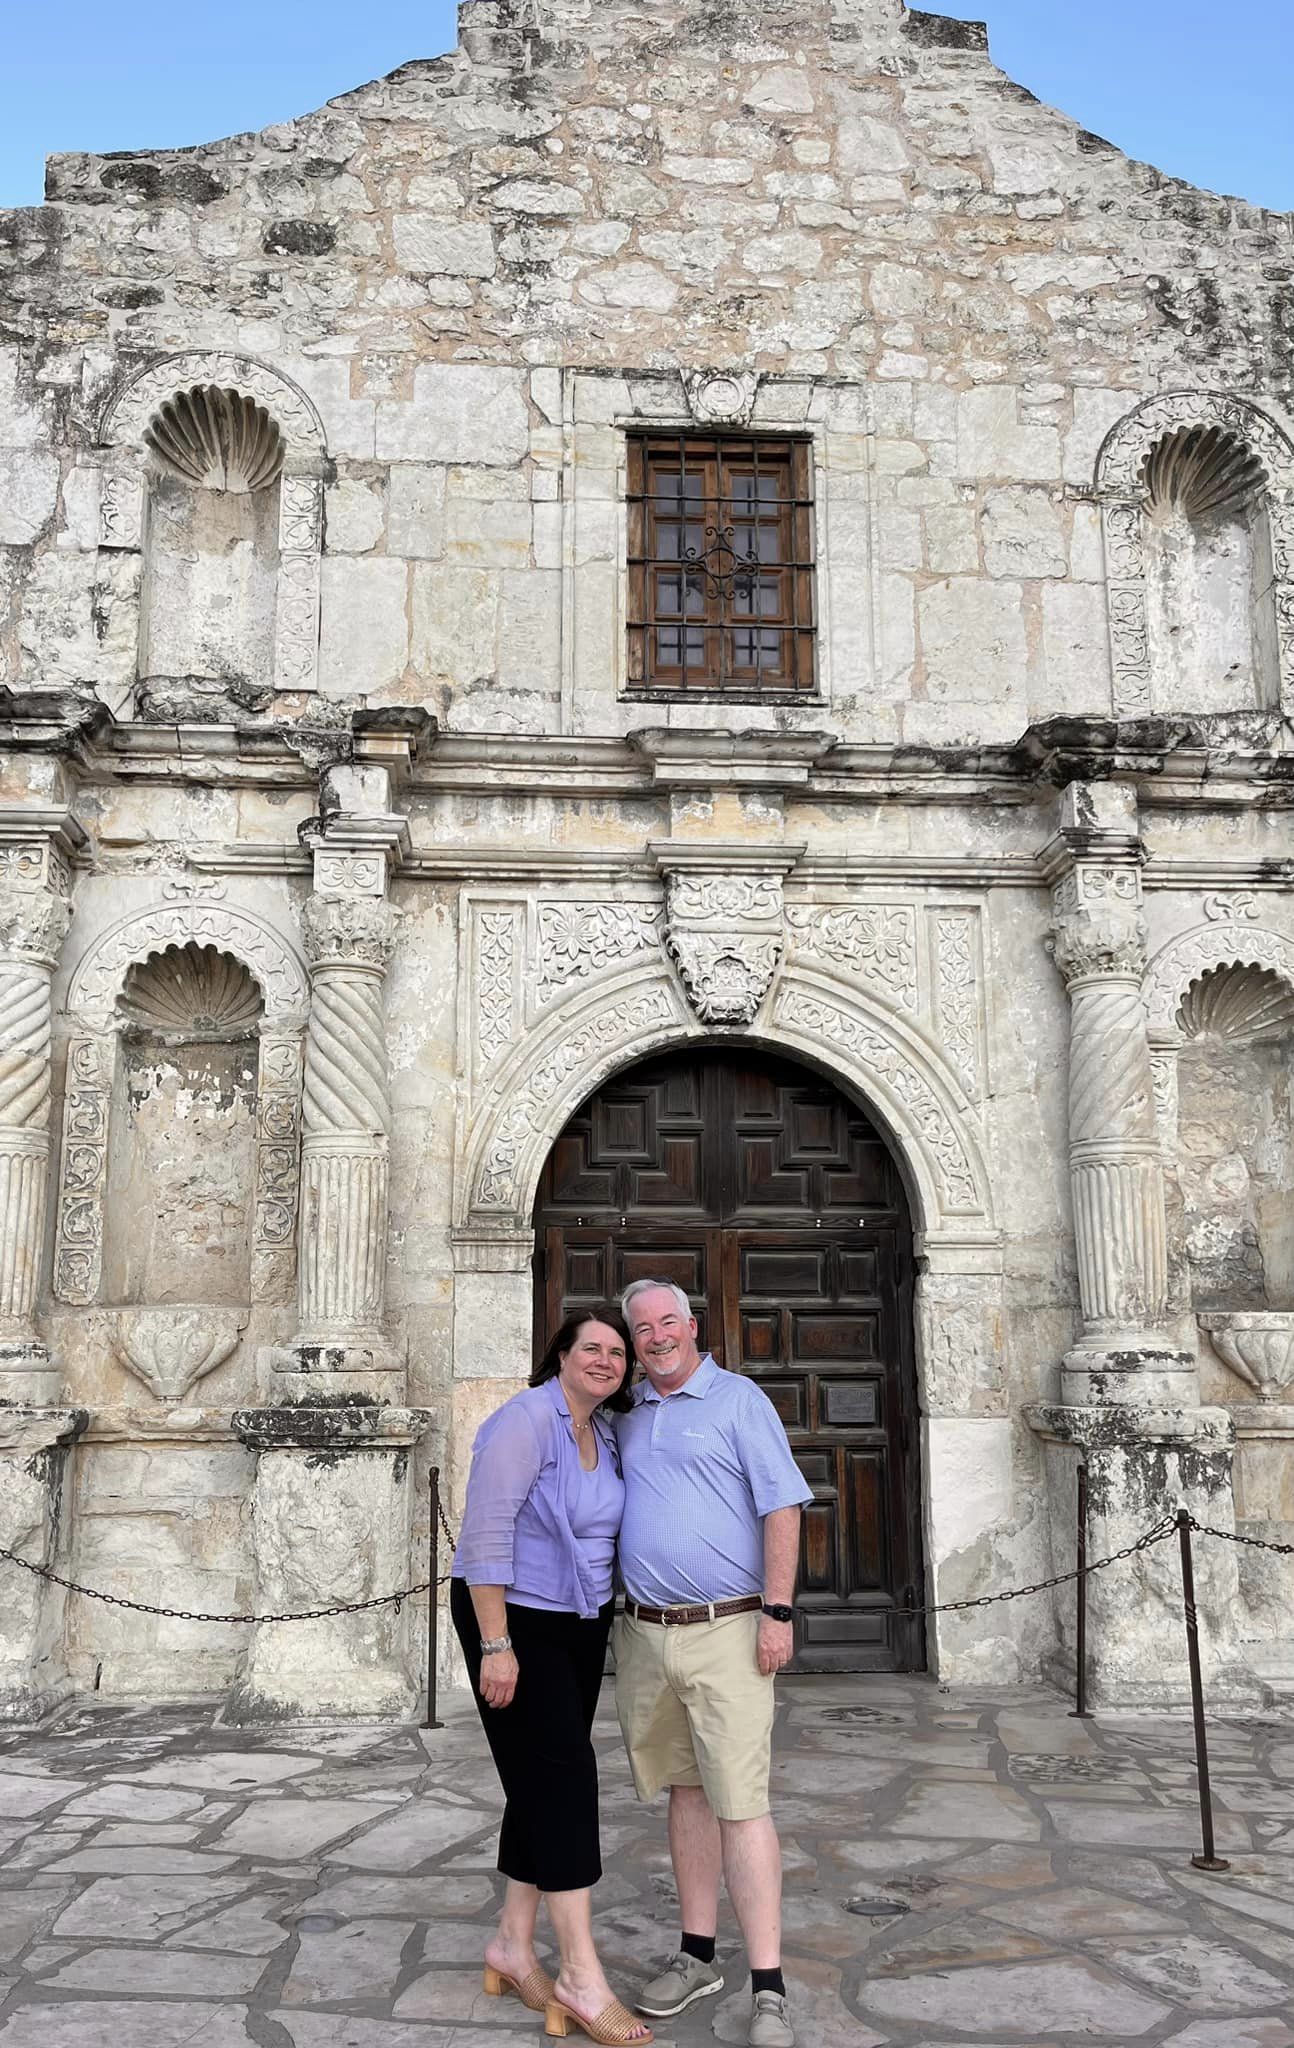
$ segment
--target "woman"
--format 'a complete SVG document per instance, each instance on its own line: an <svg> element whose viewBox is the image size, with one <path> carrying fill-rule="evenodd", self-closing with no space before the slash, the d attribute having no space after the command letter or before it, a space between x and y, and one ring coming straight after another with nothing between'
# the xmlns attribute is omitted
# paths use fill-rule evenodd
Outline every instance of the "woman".
<svg viewBox="0 0 1294 2048"><path fill-rule="evenodd" d="M600 1410L628 1408L629 1335L617 1308L577 1312L564 1322L523 1390L486 1421L475 1440L463 1527L453 1566L451 1610L506 1798L497 1865L508 1880L503 1913L485 1955L484 1988L491 1994L515 1993L531 2009L545 2011L547 2033L565 2036L573 2024L598 2043L649 2043L654 2037L612 1994L592 1941L591 1888L601 1875L596 1761L591 1736L612 1614L613 1555L625 1498L612 1426ZM545 1896L562 1959L555 1985L535 1959L534 1936L540 1894Z"/></svg>

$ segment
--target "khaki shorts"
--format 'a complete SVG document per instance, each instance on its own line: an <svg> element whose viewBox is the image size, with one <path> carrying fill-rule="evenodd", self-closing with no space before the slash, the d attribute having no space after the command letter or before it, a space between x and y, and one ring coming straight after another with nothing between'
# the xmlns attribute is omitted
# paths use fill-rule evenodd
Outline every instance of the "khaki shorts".
<svg viewBox="0 0 1294 2048"><path fill-rule="evenodd" d="M702 1786L717 1818L732 1821L759 1818L769 1813L769 1781L775 1681L760 1674L755 1660L760 1613L752 1612L687 1626L665 1626L620 1615L615 1623L616 1697L618 1715L639 1800L651 1800L665 1785Z"/></svg>

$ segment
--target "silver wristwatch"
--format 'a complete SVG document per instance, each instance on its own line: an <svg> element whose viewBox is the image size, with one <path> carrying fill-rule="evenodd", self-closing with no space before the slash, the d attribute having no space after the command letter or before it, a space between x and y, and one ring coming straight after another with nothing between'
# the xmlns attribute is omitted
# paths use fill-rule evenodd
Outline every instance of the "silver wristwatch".
<svg viewBox="0 0 1294 2048"><path fill-rule="evenodd" d="M510 1634L505 1634L496 1638L483 1639L480 1646L482 1657L510 1651L512 1647L512 1640Z"/></svg>

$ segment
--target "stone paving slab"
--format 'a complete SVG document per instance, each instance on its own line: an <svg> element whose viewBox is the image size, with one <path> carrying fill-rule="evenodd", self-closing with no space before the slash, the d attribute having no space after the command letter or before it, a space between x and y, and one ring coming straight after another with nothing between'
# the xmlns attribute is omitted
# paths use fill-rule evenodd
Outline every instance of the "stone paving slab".
<svg viewBox="0 0 1294 2048"><path fill-rule="evenodd" d="M1294 1747L1288 1715L1212 1723L1219 1838L1234 1867L1224 1878L1191 1870L1198 1821L1190 1724L1164 1716L1077 1721L1044 1690L946 1692L927 1680L793 1680L780 1685L776 1780L786 1862L786 1954L802 2048L1152 2048L1294 2048ZM0 2048L539 2048L540 2018L482 1993L478 1960L501 1890L493 1860L500 1799L471 1701L448 1700L443 1730L295 1726L232 1732L198 1709L85 1708L42 1731L0 1736ZM629 1994L672 1949L677 1929L662 1804L634 1804L608 1696L599 1718L607 1873L597 1895L598 1938L615 1983ZM729 1978L726 1993L661 2028L660 2039L679 2048L744 2042L750 1998L730 1915L721 1936ZM888 1917L856 1914L850 1901L906 1908Z"/></svg>

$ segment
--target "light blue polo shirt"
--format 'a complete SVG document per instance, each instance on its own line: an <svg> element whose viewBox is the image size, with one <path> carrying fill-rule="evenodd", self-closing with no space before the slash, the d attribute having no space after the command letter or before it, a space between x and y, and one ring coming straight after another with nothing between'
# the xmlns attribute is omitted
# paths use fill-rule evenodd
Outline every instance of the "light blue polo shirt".
<svg viewBox="0 0 1294 2048"><path fill-rule="evenodd" d="M620 1571L629 1597L646 1606L666 1606L740 1598L764 1592L763 1517L776 1509L805 1504L814 1496L797 1468L780 1420L769 1399L753 1380L724 1370L707 1354L688 1382L664 1398L645 1382L637 1389L633 1409L615 1418L627 1499L619 1542Z"/></svg>

